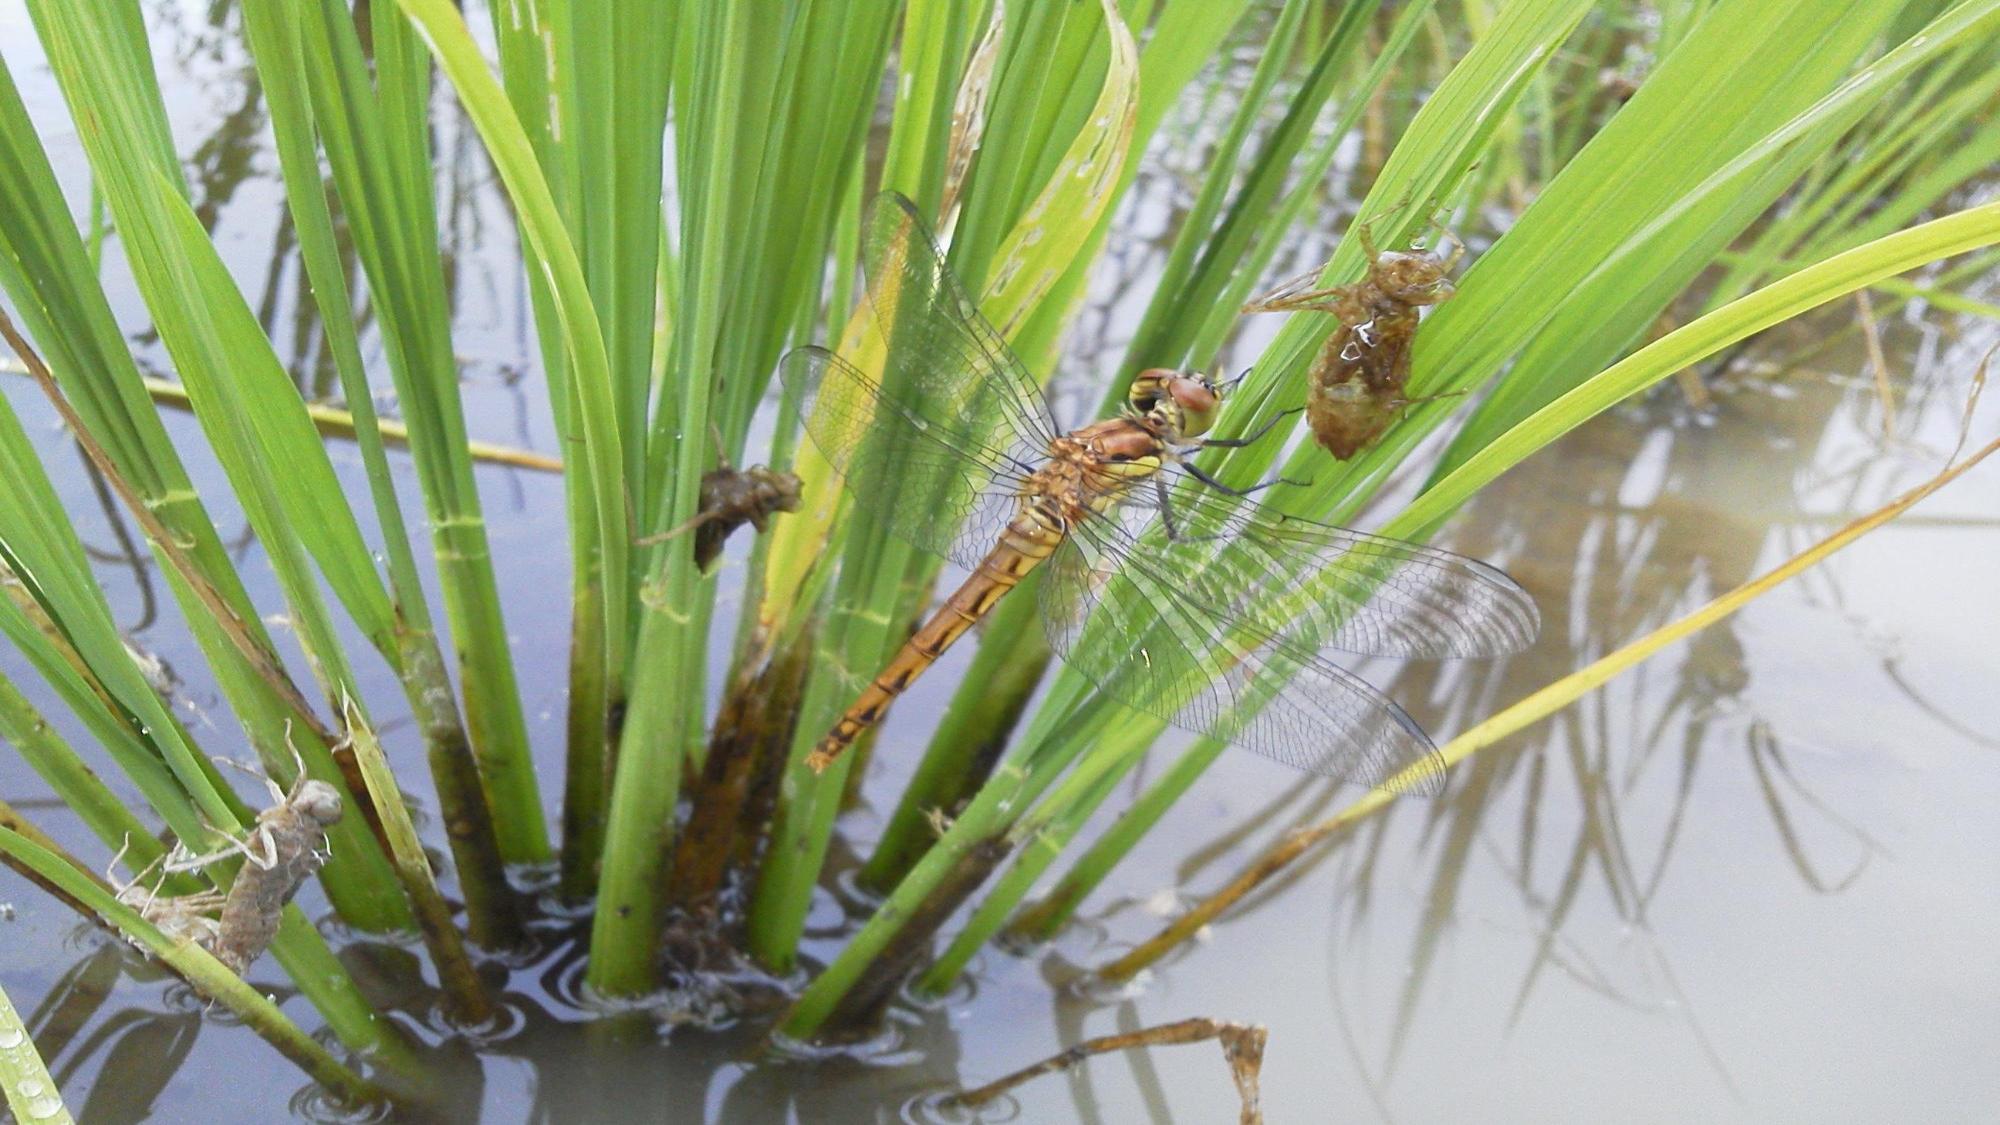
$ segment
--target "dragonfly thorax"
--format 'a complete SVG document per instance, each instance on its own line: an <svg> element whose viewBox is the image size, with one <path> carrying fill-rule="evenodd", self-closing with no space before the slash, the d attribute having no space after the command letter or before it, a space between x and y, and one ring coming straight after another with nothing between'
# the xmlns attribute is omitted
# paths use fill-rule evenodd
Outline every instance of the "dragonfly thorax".
<svg viewBox="0 0 2000 1125"><path fill-rule="evenodd" d="M1064 528L1108 510L1137 483L1160 472L1166 447L1145 417L1125 416L1099 421L1051 441L1048 459L1032 476L1023 492L1030 505Z"/></svg>

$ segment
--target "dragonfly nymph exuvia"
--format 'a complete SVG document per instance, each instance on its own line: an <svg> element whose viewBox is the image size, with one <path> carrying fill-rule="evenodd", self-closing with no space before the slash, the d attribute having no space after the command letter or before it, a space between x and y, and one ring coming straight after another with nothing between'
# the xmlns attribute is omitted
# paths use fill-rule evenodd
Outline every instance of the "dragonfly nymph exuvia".
<svg viewBox="0 0 2000 1125"><path fill-rule="evenodd" d="M797 348L780 366L787 390L803 402L808 433L862 505L891 532L972 571L819 742L808 761L820 770L846 750L937 657L1035 569L1041 570L1040 613L1051 648L1106 697L1191 731L1224 739L1303 770L1396 790L1435 792L1445 771L1432 741L1396 702L1327 657L1326 651L1425 659L1489 656L1519 650L1534 640L1540 620L1532 598L1506 575L1485 563L1430 547L1300 519L1266 507L1254 493L1281 480L1236 491L1192 463L1200 449L1257 442L1271 426L1228 441L1204 437L1222 403L1218 385L1200 375L1155 368L1136 378L1120 415L1067 432L1058 426L1037 381L958 285L923 220L908 200L889 192L877 201L867 227L863 262L886 357L880 381L825 348Z"/></svg>

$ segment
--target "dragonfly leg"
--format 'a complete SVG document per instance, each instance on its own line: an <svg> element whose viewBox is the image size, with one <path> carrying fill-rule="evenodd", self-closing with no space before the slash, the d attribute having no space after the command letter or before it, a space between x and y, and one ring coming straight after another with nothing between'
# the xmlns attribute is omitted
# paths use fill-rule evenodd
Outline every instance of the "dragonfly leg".
<svg viewBox="0 0 2000 1125"><path fill-rule="evenodd" d="M639 546L648 546L667 541L693 530L719 517L721 513L714 511L700 513L686 521L668 530L641 537L632 541Z"/></svg>
<svg viewBox="0 0 2000 1125"><path fill-rule="evenodd" d="M1246 314L1308 311L1333 313L1332 303L1344 292L1344 286L1314 287L1315 277L1306 275L1264 297L1245 304L1241 311Z"/></svg>
<svg viewBox="0 0 2000 1125"><path fill-rule="evenodd" d="M1283 418L1303 412L1305 408L1302 406L1282 411L1273 416L1254 432L1239 438L1221 439L1203 439L1200 443L1202 447L1239 448L1252 444L1266 435Z"/></svg>
<svg viewBox="0 0 2000 1125"><path fill-rule="evenodd" d="M1379 256L1379 251L1373 242L1372 233L1372 219L1361 223L1356 231L1362 246L1366 262L1372 266Z"/></svg>
<svg viewBox="0 0 2000 1125"><path fill-rule="evenodd" d="M1176 523L1168 489L1163 479L1157 476L1152 480L1161 517L1162 526L1169 542L1200 542L1217 540L1224 537L1220 534L1198 535L1189 534Z"/></svg>
<svg viewBox="0 0 2000 1125"><path fill-rule="evenodd" d="M708 424L716 453L718 468L727 471L734 471L727 454L723 436L716 422L712 418Z"/></svg>
<svg viewBox="0 0 2000 1125"><path fill-rule="evenodd" d="M1280 477L1270 479L1242 489L1233 488L1218 481L1192 463L1182 462L1183 467L1198 480L1207 485L1230 496L1245 497L1267 488L1280 484L1287 484L1297 486L1309 486L1311 482Z"/></svg>

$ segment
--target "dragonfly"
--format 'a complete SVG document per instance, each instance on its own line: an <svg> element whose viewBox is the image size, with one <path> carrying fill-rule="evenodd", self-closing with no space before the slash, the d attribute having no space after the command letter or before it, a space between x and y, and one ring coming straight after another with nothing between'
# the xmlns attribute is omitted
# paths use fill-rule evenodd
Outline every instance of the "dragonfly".
<svg viewBox="0 0 2000 1125"><path fill-rule="evenodd" d="M878 198L864 230L863 264L883 356L880 379L824 347L798 347L781 360L780 378L802 406L807 432L863 510L900 538L970 572L819 741L807 761L820 771L844 753L939 656L1036 570L1040 616L1051 649L1107 698L1195 733L1221 738L1298 769L1399 792L1437 793L1446 773L1434 743L1401 706L1329 656L1334 652L1425 659L1490 656L1526 648L1540 628L1533 597L1496 567L1440 549L1302 519L1264 505L1254 493L1289 482L1277 479L1238 490L1222 483L1194 462L1201 449L1246 446L1267 436L1279 418L1240 438L1206 437L1227 390L1210 377L1158 367L1137 375L1118 414L1071 431L1060 428L1037 380L961 288L917 208L898 194Z"/></svg>

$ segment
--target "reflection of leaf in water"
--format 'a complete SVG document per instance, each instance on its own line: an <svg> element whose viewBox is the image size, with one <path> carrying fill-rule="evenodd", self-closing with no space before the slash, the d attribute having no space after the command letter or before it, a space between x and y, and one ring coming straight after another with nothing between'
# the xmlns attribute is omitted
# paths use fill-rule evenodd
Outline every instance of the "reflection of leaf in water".
<svg viewBox="0 0 2000 1125"><path fill-rule="evenodd" d="M1933 702L1904 676L1900 660L1891 657L1883 659L1882 668L1886 677L1913 706L1968 740L1991 749L2000 749L2000 740L1990 734L1971 727Z"/></svg>
<svg viewBox="0 0 2000 1125"><path fill-rule="evenodd" d="M63 1055L70 1043L102 1008L119 982L124 957L117 945L101 944L93 953L74 964L55 981L43 999L24 1021L39 1050L47 1060L56 1060ZM55 1076L60 1087L68 1087L67 1077L71 1071L58 1068Z"/></svg>
<svg viewBox="0 0 2000 1125"><path fill-rule="evenodd" d="M1884 849L1857 824L1839 814L1806 787L1790 768L1779 740L1767 723L1760 720L1752 723L1747 733L1748 757L1774 826L1794 867L1809 887L1822 894L1839 893L1852 885L1865 869L1873 855ZM1830 882L1815 868L1785 806L1776 781L1783 781L1801 800L1821 814L1860 846L1860 854L1849 873Z"/></svg>
<svg viewBox="0 0 2000 1125"><path fill-rule="evenodd" d="M139 1121L151 1118L155 1102L191 1052L203 1018L198 1010L162 1012L130 1007L115 1008L99 1022L129 963L117 944L103 944L65 971L24 1021L30 1036L48 1064L57 1089L76 1089L87 1077L96 1076L76 1117L85 1121Z"/></svg>
<svg viewBox="0 0 2000 1125"><path fill-rule="evenodd" d="M1341 785L1333 779L1312 779L1323 783L1285 786L1268 802L1198 846L1188 849L1175 868L1176 881L1185 884L1198 876L1211 864L1232 854L1251 836L1269 825L1275 824L1294 805L1311 795L1305 803L1308 809L1316 809L1332 798Z"/></svg>
<svg viewBox="0 0 2000 1125"><path fill-rule="evenodd" d="M100 1080L92 1083L77 1116L84 1121L143 1121L152 1117L154 1104L191 1053L200 1030L201 1012L159 1013L129 1008L120 1010L78 1046L78 1063L102 1053Z"/></svg>

